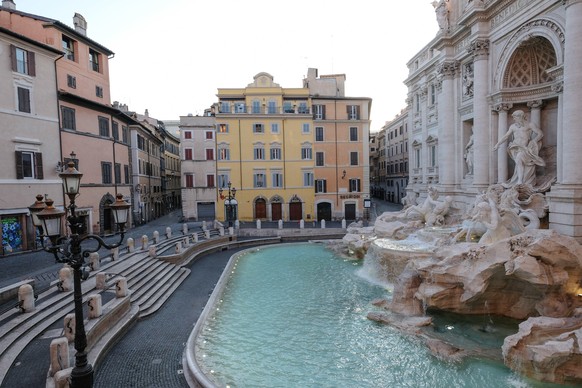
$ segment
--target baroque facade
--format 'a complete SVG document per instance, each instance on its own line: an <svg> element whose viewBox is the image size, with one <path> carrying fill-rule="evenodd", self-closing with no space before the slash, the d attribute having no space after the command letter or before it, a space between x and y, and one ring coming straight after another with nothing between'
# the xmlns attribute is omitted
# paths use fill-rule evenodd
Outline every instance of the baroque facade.
<svg viewBox="0 0 582 388"><path fill-rule="evenodd" d="M530 183L537 191L545 193L549 203L549 227L567 235L582 239L582 177L581 162L582 132L579 127L582 120L582 100L579 96L582 84L582 0L512 0L441 0L437 6L440 31L433 40L408 62L409 75L405 82L408 88L410 170L410 182L406 191L426 196L427 186L438 186L440 193L454 197L457 208L470 203L473 198L491 184L511 182ZM541 134L526 153L530 154L526 162L514 152L514 125L523 125L541 129ZM531 178L524 182L524 166L530 172Z"/></svg>

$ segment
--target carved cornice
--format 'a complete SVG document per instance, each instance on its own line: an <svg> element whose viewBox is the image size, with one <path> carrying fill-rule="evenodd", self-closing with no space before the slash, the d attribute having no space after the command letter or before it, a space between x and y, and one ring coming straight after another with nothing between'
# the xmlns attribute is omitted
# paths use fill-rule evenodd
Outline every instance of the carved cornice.
<svg viewBox="0 0 582 388"><path fill-rule="evenodd" d="M543 104L543 100L534 100L527 102L527 106L531 109L537 109L541 108Z"/></svg>
<svg viewBox="0 0 582 388"><path fill-rule="evenodd" d="M469 45L467 51L472 55L475 60L488 58L487 57L489 53L489 48L490 44L488 39L479 38L472 41Z"/></svg>
<svg viewBox="0 0 582 388"><path fill-rule="evenodd" d="M562 4L567 7L574 4L581 3L582 3L582 0L562 0Z"/></svg>
<svg viewBox="0 0 582 388"><path fill-rule="evenodd" d="M493 109L494 111L500 113L498 112L504 111L508 112L509 110L513 108L513 104L511 103L501 103L494 105Z"/></svg>
<svg viewBox="0 0 582 388"><path fill-rule="evenodd" d="M557 84L545 84L542 86L536 85L536 87L505 89L493 94L490 99L490 103L493 105L504 103L522 103L531 101L548 99L556 97L557 91L554 90Z"/></svg>
<svg viewBox="0 0 582 388"><path fill-rule="evenodd" d="M454 77L459 67L459 62L457 61L444 61L438 65L436 70L439 75L445 78Z"/></svg>

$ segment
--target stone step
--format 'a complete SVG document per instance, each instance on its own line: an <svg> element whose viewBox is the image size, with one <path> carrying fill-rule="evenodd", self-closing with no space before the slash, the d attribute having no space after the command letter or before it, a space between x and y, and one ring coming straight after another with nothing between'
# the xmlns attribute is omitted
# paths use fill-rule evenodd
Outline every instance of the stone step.
<svg viewBox="0 0 582 388"><path fill-rule="evenodd" d="M164 287L160 288L156 294L146 302L140 305L139 318L143 318L156 312L163 304L167 300L186 278L190 274L190 270L186 268L181 268L177 274L179 276L175 276L169 281L164 284Z"/></svg>
<svg viewBox="0 0 582 388"><path fill-rule="evenodd" d="M132 303L136 303L140 305L146 302L165 282L174 278L178 272L180 268L172 264L165 263L165 265L156 268L156 270L149 273L147 277L143 279L138 288L132 290Z"/></svg>

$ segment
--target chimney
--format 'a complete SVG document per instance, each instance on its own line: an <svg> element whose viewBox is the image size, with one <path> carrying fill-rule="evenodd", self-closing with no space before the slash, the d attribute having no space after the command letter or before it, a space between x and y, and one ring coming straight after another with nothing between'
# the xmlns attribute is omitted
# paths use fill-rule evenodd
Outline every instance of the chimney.
<svg viewBox="0 0 582 388"><path fill-rule="evenodd" d="M2 7L9 9L15 10L16 8L16 7L15 3L11 0L2 0Z"/></svg>
<svg viewBox="0 0 582 388"><path fill-rule="evenodd" d="M77 13L76 12L73 18L73 21L76 32L84 36L87 36L87 23L85 19L81 14Z"/></svg>

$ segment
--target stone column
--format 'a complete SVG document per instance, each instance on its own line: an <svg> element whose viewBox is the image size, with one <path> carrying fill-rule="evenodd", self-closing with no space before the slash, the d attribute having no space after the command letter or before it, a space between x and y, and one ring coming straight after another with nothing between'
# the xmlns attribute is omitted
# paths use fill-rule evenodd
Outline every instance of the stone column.
<svg viewBox="0 0 582 388"><path fill-rule="evenodd" d="M483 188L490 184L489 170L489 166L492 150L492 145L490 144L489 115L490 108L487 100L489 72L488 63L489 45L489 41L485 39L477 39L470 43L468 50L473 56L474 62L474 94L473 98L474 120L473 130L474 138L474 178L473 182L475 186Z"/></svg>
<svg viewBox="0 0 582 388"><path fill-rule="evenodd" d="M497 183L507 182L508 178L508 163L507 142L505 142L499 146L497 151L498 171L498 176ZM496 106L495 108L498 113L498 133L497 140L503 137L506 133L508 129L508 112L513 106L513 104L503 104L503 103Z"/></svg>
<svg viewBox="0 0 582 388"><path fill-rule="evenodd" d="M454 121L455 117L454 113L454 78L459 66L457 61L445 61L438 67L437 71L442 78L442 83L441 92L439 96L438 105L439 134L438 147L439 181L442 186L453 186L455 183L455 125Z"/></svg>
<svg viewBox="0 0 582 388"><path fill-rule="evenodd" d="M542 128L541 127L541 108L543 104L543 100L534 100L536 101L531 101L527 103L527 105L530 109L530 116L529 121L534 124L539 128L544 129Z"/></svg>
<svg viewBox="0 0 582 388"><path fill-rule="evenodd" d="M549 219L551 228L561 233L574 237L582 243L582 167L582 153L579 148L582 143L582 133L579 129L582 122L582 100L579 95L582 85L582 71L579 66L582 61L582 42L579 38L582 34L582 0L563 0L566 16L565 25L564 66L563 81L563 94L561 100L562 119L558 131L561 135L558 146L560 165L559 163L560 180L547 195L550 205Z"/></svg>

